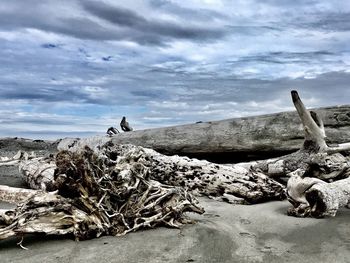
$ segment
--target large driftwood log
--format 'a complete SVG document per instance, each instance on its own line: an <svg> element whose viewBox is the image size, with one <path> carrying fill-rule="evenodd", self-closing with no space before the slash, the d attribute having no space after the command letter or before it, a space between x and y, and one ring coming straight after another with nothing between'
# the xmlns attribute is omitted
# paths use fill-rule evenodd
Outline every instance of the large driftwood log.
<svg viewBox="0 0 350 263"><path fill-rule="evenodd" d="M151 178L164 184L178 186L185 188L193 193L208 196L208 197L233 203L257 203L270 200L280 200L284 198L284 186L260 172L244 168L238 165L232 166L222 165L185 157L176 156L166 156L151 149L130 145L117 145L110 141L98 137L76 140L73 142L69 140L62 141L57 147L61 150L68 150L72 152L79 152L87 146L95 151L98 156L119 156L116 160L118 162L126 160L130 162L140 163L149 169Z"/></svg>
<svg viewBox="0 0 350 263"><path fill-rule="evenodd" d="M302 126L296 112L285 112L281 113L259 116L230 119L219 121L206 122L162 128L143 130L113 135L113 142L117 144L131 144L153 149L161 153L172 155L176 154L199 158L203 158L217 162L235 162L244 161L247 159L264 159L289 153L298 150L303 143L304 137ZM323 120L325 129L327 133L327 142L331 144L338 144L347 142L350 137L350 106L341 106L316 109L317 113Z"/></svg>
<svg viewBox="0 0 350 263"><path fill-rule="evenodd" d="M198 205L198 201L190 194L182 188L165 185L151 179L148 168L141 163L125 158L118 162L111 156L96 155L88 147L77 153L73 153L66 151L61 151L56 158L56 167L53 182L49 185L57 191L53 193L33 190L25 196L25 200L18 205L16 209L7 211L0 211L0 240L15 235L22 235L27 233L66 234L72 234L77 239L84 239L96 237L103 235L122 235L146 227L153 227L159 225L166 225L175 227L187 222L183 217L184 212L190 212L203 213L203 209ZM23 190L12 188L0 188L0 197L7 197L16 192L23 197ZM39 177L31 182L39 182L40 177L35 173L31 176ZM38 186L42 186L45 179Z"/></svg>
<svg viewBox="0 0 350 263"><path fill-rule="evenodd" d="M151 149L130 145L116 145L106 137L94 137L82 139L68 139L62 140L58 147L60 151L68 150L75 153L80 153L88 147L98 156L102 158L112 159L117 166L126 161L129 163L141 164L147 168L151 179L155 180L164 184L182 187L186 190L198 195L205 195L213 199L222 200L232 203L256 203L275 199L279 200L284 198L284 186L260 172L245 168L238 165L229 166L216 164L200 160L177 156L165 156ZM38 189L51 191L56 190L54 183L54 174L57 167L54 160L47 158L36 158L33 160L28 160L20 162L20 169L24 175L29 186L33 189ZM126 171L118 171L121 173L130 173L127 169Z"/></svg>

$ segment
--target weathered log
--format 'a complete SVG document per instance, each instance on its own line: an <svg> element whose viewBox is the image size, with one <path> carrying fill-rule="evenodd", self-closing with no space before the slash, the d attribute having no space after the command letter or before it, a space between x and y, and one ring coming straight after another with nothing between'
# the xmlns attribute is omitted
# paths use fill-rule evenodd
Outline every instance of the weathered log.
<svg viewBox="0 0 350 263"><path fill-rule="evenodd" d="M257 162L252 165L252 169L262 172L272 177L289 175L288 174L299 169L303 169L305 171L308 167L310 163L314 163L315 155L317 156L321 153L329 154L329 157L333 153L350 150L348 143L332 147L329 147L326 142L326 136L323 121L316 112L307 110L296 91L291 92L293 102L304 128L304 141L302 146L298 151L288 155L273 159ZM341 170L344 168L336 165L336 169ZM326 167L327 158L323 158ZM335 161L339 156L337 158L333 158Z"/></svg>
<svg viewBox="0 0 350 263"><path fill-rule="evenodd" d="M190 212L203 213L203 209L198 205L198 201L182 188L164 185L151 179L147 168L137 162L132 162L127 158L116 163L114 159L95 155L90 149L86 148L79 153L72 153L65 151L58 153L56 160L56 168L52 184L56 190L55 194L42 191L31 190L35 194L26 197L14 210L0 212L0 239L28 233L41 233L61 235L70 234L74 235L76 239L85 239L97 237L103 235L122 235L146 227L153 227L161 224L176 227L189 221L183 218L183 212ZM0 196L7 196L11 193L23 194L18 188L6 188ZM32 180L33 183L41 180ZM34 172L33 176L38 176Z"/></svg>
<svg viewBox="0 0 350 263"><path fill-rule="evenodd" d="M96 155L106 159L112 159L116 166L121 165L125 160L129 163L141 164L148 169L150 178L164 184L181 187L197 195L205 195L213 199L226 201L232 203L257 203L269 200L280 200L285 197L284 186L260 172L245 168L238 165L229 166L216 164L200 160L177 156L165 156L151 149L130 145L116 145L105 137L92 137L81 139L63 139L57 148L61 151L68 150L75 153L80 153L86 149L86 147L93 150ZM51 191L56 190L54 183L55 178L54 173L56 169L55 163L47 158L36 159L22 162L20 168L31 188ZM129 170L118 170L119 173L129 173Z"/></svg>
<svg viewBox="0 0 350 263"><path fill-rule="evenodd" d="M281 113L251 117L238 118L219 121L207 122L170 127L135 131L113 135L113 142L117 144L131 144L153 149L161 153L172 155L176 154L199 158L203 158L218 162L225 162L229 163L255 159L264 159L285 154L298 150L302 146L304 139L303 129L296 112L285 112ZM325 130L327 134L327 141L330 145L348 142L348 138L350 138L350 106L340 106L316 109L317 113L323 120Z"/></svg>

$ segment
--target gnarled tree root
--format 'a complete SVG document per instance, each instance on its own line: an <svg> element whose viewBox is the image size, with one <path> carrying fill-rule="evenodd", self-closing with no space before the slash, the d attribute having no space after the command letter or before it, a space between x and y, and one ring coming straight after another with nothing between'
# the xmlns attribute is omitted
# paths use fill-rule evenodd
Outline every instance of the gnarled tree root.
<svg viewBox="0 0 350 263"><path fill-rule="evenodd" d="M56 158L56 168L54 176L54 181L49 184L51 188L57 190L53 193L34 190L13 210L0 212L0 240L15 235L21 235L27 233L41 233L62 235L67 234L73 234L76 239L86 239L106 235L122 235L146 227L154 227L158 225L165 225L176 227L187 222L183 217L184 212L204 213L203 209L198 205L198 201L190 194L182 188L165 185L151 179L147 168L140 163L134 162L123 162L118 165L112 159L96 156L90 149L86 148L79 153L73 153L65 151L60 152ZM21 191L11 188L3 189L3 196L8 196L6 192L16 193L22 195Z"/></svg>
<svg viewBox="0 0 350 263"><path fill-rule="evenodd" d="M197 195L204 195L214 199L239 204L250 204L273 200L281 200L285 198L285 187L273 179L260 172L244 168L238 165L232 166L221 165L195 159L177 156L167 156L159 153L154 150L132 145L117 145L110 141L102 144L99 138L96 140L89 138L87 139L75 140L75 142L68 142L63 140L58 147L62 150L67 150L71 152L79 152L87 146L93 150L95 154L104 158L115 160L118 167L125 167L124 163L134 164L138 163L147 168L150 178L164 184L181 187L190 192Z"/></svg>

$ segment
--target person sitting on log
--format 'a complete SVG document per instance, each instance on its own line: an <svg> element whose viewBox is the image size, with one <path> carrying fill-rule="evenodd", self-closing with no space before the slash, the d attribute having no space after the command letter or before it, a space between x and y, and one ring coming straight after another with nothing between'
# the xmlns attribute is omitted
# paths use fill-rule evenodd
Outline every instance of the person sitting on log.
<svg viewBox="0 0 350 263"><path fill-rule="evenodd" d="M124 115L123 117L120 124L122 130L125 132L133 131L133 129L132 128L126 120L126 118Z"/></svg>
<svg viewBox="0 0 350 263"><path fill-rule="evenodd" d="M108 128L108 129L106 133L110 136L114 135L115 134L120 133L119 130L115 129L117 128L112 127Z"/></svg>

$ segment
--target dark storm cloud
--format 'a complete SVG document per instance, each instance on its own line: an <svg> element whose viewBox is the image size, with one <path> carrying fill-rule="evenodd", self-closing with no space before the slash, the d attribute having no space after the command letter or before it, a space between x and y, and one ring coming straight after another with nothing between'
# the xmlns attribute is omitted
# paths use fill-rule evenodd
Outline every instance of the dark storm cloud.
<svg viewBox="0 0 350 263"><path fill-rule="evenodd" d="M133 11L105 4L100 2L86 1L82 1L81 3L87 11L101 18L121 27L126 27L137 32L139 35L134 37L140 41L145 38L147 43L151 38L160 39L155 42L161 42L162 39L171 38L179 39L202 40L218 39L222 37L227 33L222 29L218 28L202 27L178 24L165 21L147 19Z"/></svg>
<svg viewBox="0 0 350 263"><path fill-rule="evenodd" d="M251 79L223 78L201 79L202 78L182 79L182 89L175 85L169 88L170 94L166 103L152 104L153 109L156 113L152 116L161 118L168 116L173 116L176 111L176 117L182 116L179 119L173 118L174 123L189 122L198 119L205 121L216 119L254 115L265 113L270 113L288 110L293 110L293 105L290 96L290 91L295 89L299 91L305 102L308 107L319 107L323 106L347 104L350 96L350 89L347 87L350 80L350 73L342 72L331 72L322 74L315 78L309 79L301 77L296 79L284 78L271 80ZM209 94L210 89L214 92Z"/></svg>
<svg viewBox="0 0 350 263"><path fill-rule="evenodd" d="M11 30L22 28L30 28L37 29L48 32L52 32L66 35L81 39L102 40L109 40L126 38L125 33L112 29L103 27L96 22L88 18L63 18L59 19L51 18L48 19L43 10L33 10L32 14L21 9L21 10L0 11L0 28L4 30Z"/></svg>
<svg viewBox="0 0 350 263"><path fill-rule="evenodd" d="M81 1L81 5L90 13L88 16L69 16L60 14L61 10L55 11L55 5L49 6L55 2L49 1L46 5L42 2L32 1L16 1L1 9L0 7L0 28L8 30L19 28L32 28L71 36L80 39L103 40L125 40L134 41L140 44L147 45L163 45L172 39L186 39L198 41L212 40L216 40L225 36L226 32L221 28L215 28L184 25L149 19L142 16L130 10L112 6L96 1ZM95 16L110 22L110 25L103 25L94 19ZM71 4L67 1L67 5Z"/></svg>

